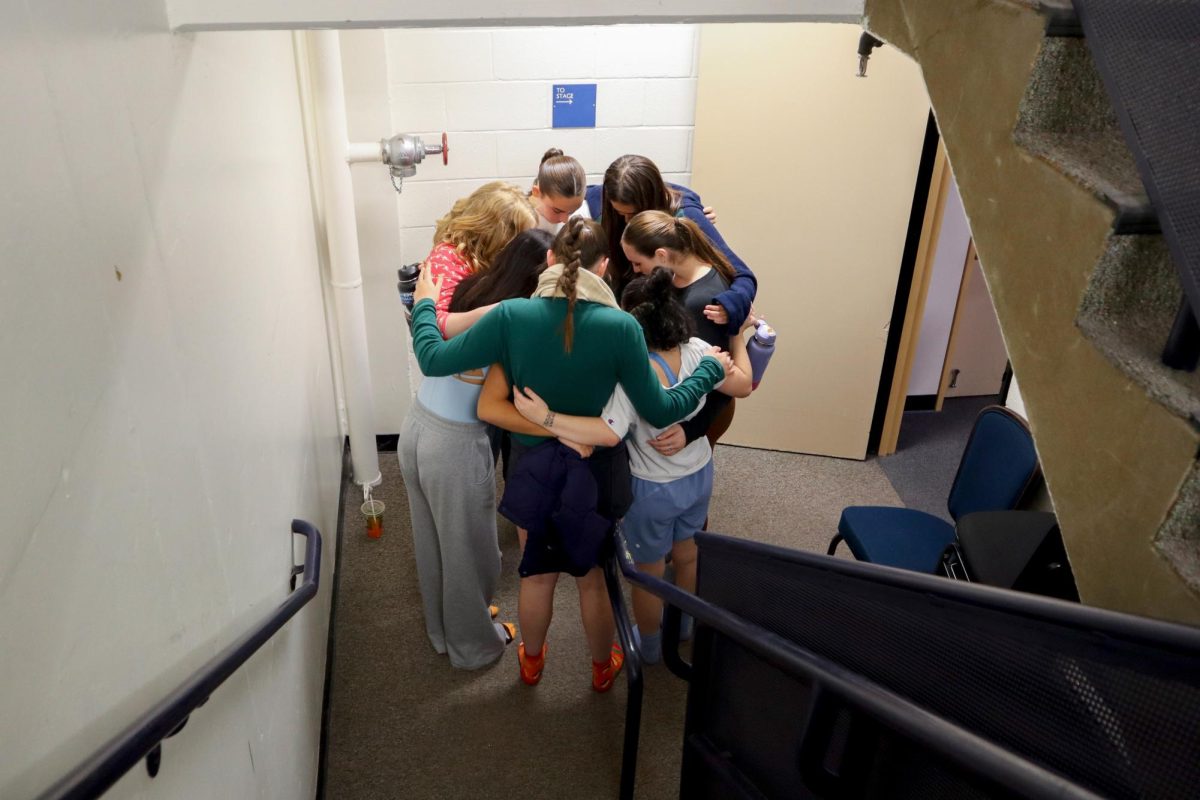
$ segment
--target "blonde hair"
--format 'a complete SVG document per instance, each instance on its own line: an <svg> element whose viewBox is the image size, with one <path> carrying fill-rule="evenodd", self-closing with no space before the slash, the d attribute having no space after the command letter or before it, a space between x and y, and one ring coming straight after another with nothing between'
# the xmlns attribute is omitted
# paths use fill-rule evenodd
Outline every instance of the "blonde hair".
<svg viewBox="0 0 1200 800"><path fill-rule="evenodd" d="M609 254L608 244L602 228L599 223L579 217L570 217L553 241L552 248L556 262L564 266L556 287L563 292L568 301L568 308L564 324L564 343L566 352L570 354L573 343L573 313L575 306L578 274L580 269L591 269Z"/></svg>
<svg viewBox="0 0 1200 800"><path fill-rule="evenodd" d="M496 180L478 188L468 196L455 202L451 210L437 222L432 244L450 243L472 266L474 271L486 269L503 247L519 233L537 225L537 214L531 201L518 187Z"/></svg>
<svg viewBox="0 0 1200 800"><path fill-rule="evenodd" d="M678 218L660 211L644 211L633 216L623 231L621 241L647 257L652 256L657 249L661 248L696 257L713 267L729 283L737 276L728 259L711 242L695 222L686 218Z"/></svg>

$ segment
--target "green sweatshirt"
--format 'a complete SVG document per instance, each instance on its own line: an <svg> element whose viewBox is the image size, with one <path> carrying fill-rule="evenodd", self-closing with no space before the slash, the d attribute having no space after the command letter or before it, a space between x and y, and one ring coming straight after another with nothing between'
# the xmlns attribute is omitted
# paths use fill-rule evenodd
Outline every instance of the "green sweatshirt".
<svg viewBox="0 0 1200 800"><path fill-rule="evenodd" d="M704 395L725 377L717 359L704 358L689 377L671 390L664 389L650 365L642 330L634 318L625 312L600 304L581 301L575 305L573 348L569 355L564 349L563 334L567 301L558 297L506 300L463 333L446 342L437 328L433 301L423 300L415 305L412 314L413 349L423 374L430 376L446 376L500 362L513 387L530 387L556 412L584 416L598 416L619 382L641 416L656 427L666 427L690 413ZM537 444L543 438L514 434L525 445Z"/></svg>

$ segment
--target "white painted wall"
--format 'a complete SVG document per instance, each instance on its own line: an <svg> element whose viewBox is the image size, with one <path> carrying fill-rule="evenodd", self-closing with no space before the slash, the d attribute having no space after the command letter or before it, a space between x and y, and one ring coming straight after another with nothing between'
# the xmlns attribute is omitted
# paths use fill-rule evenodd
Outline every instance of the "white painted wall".
<svg viewBox="0 0 1200 800"><path fill-rule="evenodd" d="M908 388L908 396L937 395L959 294L971 232L956 184L951 178L935 254L930 281Z"/></svg>
<svg viewBox="0 0 1200 800"><path fill-rule="evenodd" d="M165 0L172 28L195 29L296 28L376 28L405 26L438 27L453 25L609 24L633 21L656 22L795 21L857 22L862 15L865 0L610 0L606 3L565 3L560 0L508 0L502 4L489 0L458 0L452 3L432 3L419 0L341 0L333 4L327 0Z"/></svg>
<svg viewBox="0 0 1200 800"><path fill-rule="evenodd" d="M1025 405L1015 374L1010 381L1009 389L1005 405L1015 412L1028 419L1028 416Z"/></svg>
<svg viewBox="0 0 1200 800"><path fill-rule="evenodd" d="M162 773L153 782L137 767L107 797L312 797L314 789L341 456L290 36L284 33L169 35L162 1L0 3L0 101L9 123L0 128L0 360L7 374L0 391L0 715L0 797L29 797L158 698L157 694L285 599L292 554L291 517L311 519L326 535L326 583L320 595L194 715L186 730L166 743Z"/></svg>
<svg viewBox="0 0 1200 800"><path fill-rule="evenodd" d="M370 141L398 132L415 133L435 142L447 130L450 143L450 166L433 157L422 163L416 176L405 180L398 201L381 166L362 164L354 168L376 404L379 433L397 433L409 403L405 330L395 285L397 266L424 258L431 248L434 225L455 201L489 180L504 179L526 188L531 185L544 150L554 145L581 160L592 182L599 182L607 166L621 154L636 152L654 159L669 180L689 184L695 108L697 27L689 25L603 27L364 31L344 31L342 37L352 137ZM598 83L596 129L552 129L551 86L562 81ZM381 109L390 109L390 127L381 128ZM392 221L385 219L388 203L392 206Z"/></svg>

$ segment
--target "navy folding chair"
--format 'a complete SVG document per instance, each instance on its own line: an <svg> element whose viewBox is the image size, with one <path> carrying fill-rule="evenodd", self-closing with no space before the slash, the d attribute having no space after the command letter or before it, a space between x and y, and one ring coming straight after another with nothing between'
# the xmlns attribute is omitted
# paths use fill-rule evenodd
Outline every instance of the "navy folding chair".
<svg viewBox="0 0 1200 800"><path fill-rule="evenodd" d="M1014 509L1039 473L1039 467L1031 433L1024 419L1002 406L988 406L978 414L963 454L947 503L950 516L956 520L968 513ZM893 507L863 506L845 508L827 552L833 555L839 543L844 540L857 560L929 573L936 572L942 552L956 538L954 525L923 511Z"/></svg>

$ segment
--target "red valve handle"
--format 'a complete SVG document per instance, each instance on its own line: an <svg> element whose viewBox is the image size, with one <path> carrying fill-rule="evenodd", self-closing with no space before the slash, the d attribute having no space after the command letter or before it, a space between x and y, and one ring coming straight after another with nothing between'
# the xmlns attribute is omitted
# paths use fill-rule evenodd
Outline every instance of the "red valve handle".
<svg viewBox="0 0 1200 800"><path fill-rule="evenodd" d="M448 165L448 143L447 134L443 131L441 138L441 142L442 148L441 152L444 165Z"/></svg>

